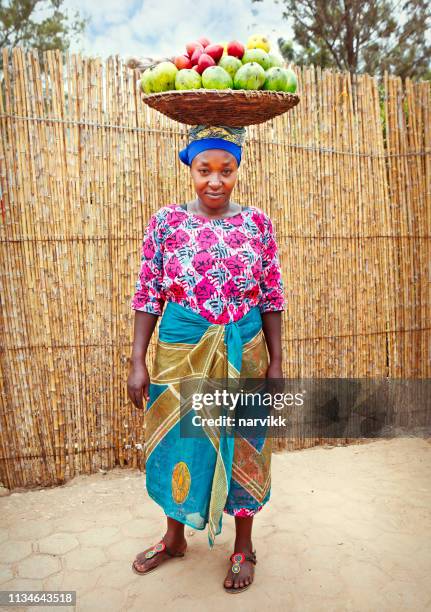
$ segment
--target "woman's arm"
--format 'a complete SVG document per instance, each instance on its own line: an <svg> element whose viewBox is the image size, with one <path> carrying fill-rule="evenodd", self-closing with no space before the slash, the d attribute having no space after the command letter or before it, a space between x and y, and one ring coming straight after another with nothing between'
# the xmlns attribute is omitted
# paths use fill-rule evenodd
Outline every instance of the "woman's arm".
<svg viewBox="0 0 431 612"><path fill-rule="evenodd" d="M270 363L282 363L282 343L281 334L282 324L281 311L269 311L261 314L262 320L262 326L266 341L270 358Z"/></svg>
<svg viewBox="0 0 431 612"><path fill-rule="evenodd" d="M141 251L141 265L139 275L136 284L136 290L130 306L135 310L133 347L130 362L130 371L127 384L129 397L138 408L143 408L142 397L149 401L149 388L150 380L146 363L146 356L149 343L158 319L162 314L165 300L161 290L163 275L163 248L159 224L159 216L156 212L151 218L145 230Z"/></svg>
<svg viewBox="0 0 431 612"><path fill-rule="evenodd" d="M281 336L282 322L281 311L269 311L261 314L262 320L262 327L268 349L269 357L269 365L267 373L267 376L274 378L283 378L282 367L282 340Z"/></svg>
<svg viewBox="0 0 431 612"><path fill-rule="evenodd" d="M278 253L278 247L272 222L268 215L263 216L264 231L262 238L262 272L260 280L261 297L259 301L259 307L262 319L262 327L269 355L269 365L266 377L277 378L282 378L282 312L286 307L286 301L284 293L284 287Z"/></svg>
<svg viewBox="0 0 431 612"><path fill-rule="evenodd" d="M145 363L147 351L151 337L157 323L158 315L151 314L147 312L135 310L134 329L134 335L132 351L130 361L132 365Z"/></svg>
<svg viewBox="0 0 431 612"><path fill-rule="evenodd" d="M157 322L158 315L136 310L135 313L133 346L130 361L130 369L127 384L128 396L137 408L143 409L143 396L147 402L149 399L149 391L150 379L146 362L147 349L153 332Z"/></svg>

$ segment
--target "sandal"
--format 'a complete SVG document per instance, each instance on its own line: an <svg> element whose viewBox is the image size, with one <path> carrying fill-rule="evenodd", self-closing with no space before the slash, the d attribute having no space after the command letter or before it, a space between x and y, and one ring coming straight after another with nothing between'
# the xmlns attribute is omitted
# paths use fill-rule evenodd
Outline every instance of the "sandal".
<svg viewBox="0 0 431 612"><path fill-rule="evenodd" d="M256 556L256 551L254 551L250 554L246 554L241 552L234 553L230 556L230 560L232 564L231 570L234 574L238 574L241 569L241 565L247 560L256 565L257 561ZM225 591L229 593L238 593L242 592L251 586L252 582L242 587L227 587L223 584ZM254 578L254 567L252 575Z"/></svg>
<svg viewBox="0 0 431 612"><path fill-rule="evenodd" d="M152 549L148 550L144 555L147 560L162 552L166 552L170 557L184 557L186 552L171 552L162 539L161 541L154 545ZM132 570L136 573L140 575L145 575L151 572L159 567L163 563L161 562L155 566L149 569L144 571L140 571L136 568L135 563L138 559L139 554L132 564Z"/></svg>

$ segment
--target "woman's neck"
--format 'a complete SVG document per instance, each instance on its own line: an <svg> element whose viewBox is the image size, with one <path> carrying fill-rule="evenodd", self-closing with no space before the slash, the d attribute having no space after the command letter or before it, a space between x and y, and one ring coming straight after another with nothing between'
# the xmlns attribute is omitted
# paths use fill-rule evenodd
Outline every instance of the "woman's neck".
<svg viewBox="0 0 431 612"><path fill-rule="evenodd" d="M206 206L199 198L187 204L187 210L192 213L194 213L211 218L225 217L232 216L237 213L241 211L241 206L234 202L229 201L215 210Z"/></svg>

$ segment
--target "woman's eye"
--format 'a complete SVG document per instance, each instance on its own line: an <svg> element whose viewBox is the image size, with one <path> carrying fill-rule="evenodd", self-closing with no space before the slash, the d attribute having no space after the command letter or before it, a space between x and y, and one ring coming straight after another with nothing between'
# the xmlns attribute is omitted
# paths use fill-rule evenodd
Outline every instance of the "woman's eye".
<svg viewBox="0 0 431 612"><path fill-rule="evenodd" d="M228 169L226 169L222 172L226 175L227 175L232 173L232 170ZM198 171L202 174L207 174L208 172L208 170L206 169L201 169Z"/></svg>

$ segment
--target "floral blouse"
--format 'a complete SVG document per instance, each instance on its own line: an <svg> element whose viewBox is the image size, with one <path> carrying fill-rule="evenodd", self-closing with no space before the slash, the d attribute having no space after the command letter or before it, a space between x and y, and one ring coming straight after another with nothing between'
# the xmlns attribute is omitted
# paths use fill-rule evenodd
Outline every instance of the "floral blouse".
<svg viewBox="0 0 431 612"><path fill-rule="evenodd" d="M162 206L150 219L145 231L141 249L141 266L130 308L161 316L165 301L173 301L191 309L204 317L212 323L223 324L238 320L257 304L261 312L285 311L286 303L276 240L271 219L260 209L254 206L243 207L242 211L230 217L213 219L189 212L177 203Z"/></svg>

